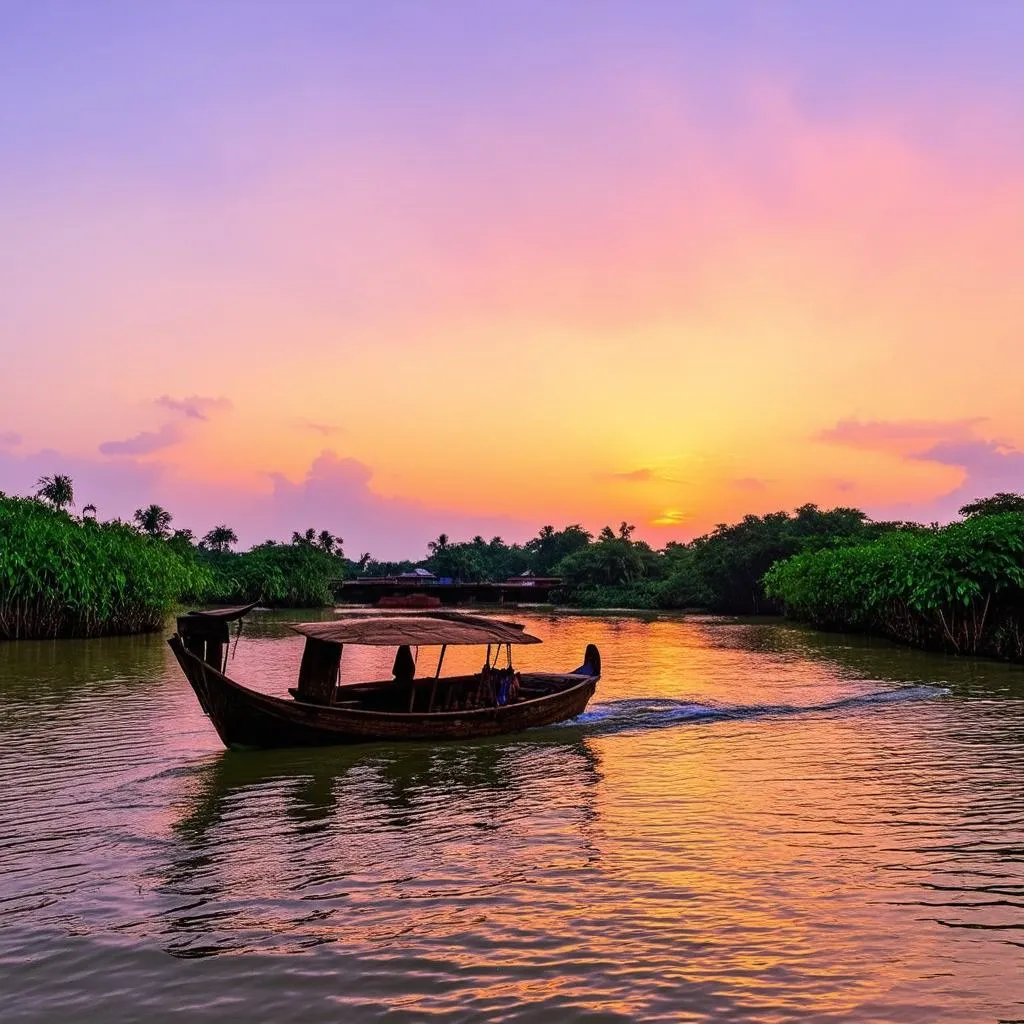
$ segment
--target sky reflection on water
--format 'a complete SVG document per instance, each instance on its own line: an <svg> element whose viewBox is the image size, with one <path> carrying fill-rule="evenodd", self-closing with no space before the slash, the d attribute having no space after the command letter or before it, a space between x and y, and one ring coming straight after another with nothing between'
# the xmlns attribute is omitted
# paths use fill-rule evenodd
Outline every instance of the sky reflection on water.
<svg viewBox="0 0 1024 1024"><path fill-rule="evenodd" d="M768 622L531 615L527 621L546 644L522 651L521 666L569 667L591 639L601 646L606 670L595 703L580 722L493 741L238 754L223 751L159 638L0 646L0 754L3 875L0 879L0 978L15 1018L85 1012L122 1020L186 1005L211 1016L355 1020L440 1013L499 1020L990 1021L1024 1018L1024 814L1019 783L1024 765L1024 671L995 663L955 661ZM232 672L261 688L282 693L295 670L299 641L270 615L244 634ZM373 674L374 664L355 660L347 667Z"/></svg>

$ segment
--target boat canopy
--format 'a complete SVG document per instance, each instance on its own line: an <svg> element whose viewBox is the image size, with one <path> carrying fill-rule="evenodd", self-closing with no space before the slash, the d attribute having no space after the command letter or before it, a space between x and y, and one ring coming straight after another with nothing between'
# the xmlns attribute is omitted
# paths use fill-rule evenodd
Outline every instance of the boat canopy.
<svg viewBox="0 0 1024 1024"><path fill-rule="evenodd" d="M525 632L522 624L507 621L450 613L436 613L419 615L356 617L331 621L295 624L291 628L308 638L341 645L350 644L373 646L405 646L511 644L534 644L543 642L538 638Z"/></svg>

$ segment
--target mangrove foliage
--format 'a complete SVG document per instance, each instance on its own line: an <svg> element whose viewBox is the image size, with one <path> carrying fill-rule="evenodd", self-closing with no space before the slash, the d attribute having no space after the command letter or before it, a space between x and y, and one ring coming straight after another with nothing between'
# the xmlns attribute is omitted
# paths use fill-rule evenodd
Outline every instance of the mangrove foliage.
<svg viewBox="0 0 1024 1024"><path fill-rule="evenodd" d="M962 654L982 654L1017 660L1024 659L1024 511L978 513L966 505L968 519L942 528L896 530L873 541L800 554L775 564L765 575L766 594L780 602L787 614L821 628L866 631L924 648ZM991 507L1005 507L1005 500Z"/></svg>

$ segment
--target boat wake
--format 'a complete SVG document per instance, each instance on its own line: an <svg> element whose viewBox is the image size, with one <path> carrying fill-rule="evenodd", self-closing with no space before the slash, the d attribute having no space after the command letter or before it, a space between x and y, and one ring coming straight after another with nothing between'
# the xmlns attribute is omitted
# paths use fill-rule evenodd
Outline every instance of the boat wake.
<svg viewBox="0 0 1024 1024"><path fill-rule="evenodd" d="M928 700L947 695L949 691L942 687L930 685L913 685L848 697L811 705L765 704L736 705L694 702L663 698L616 700L594 704L582 715L557 727L566 728L585 728L588 732L601 734L655 729L690 723L787 717L806 714L846 712L903 702Z"/></svg>

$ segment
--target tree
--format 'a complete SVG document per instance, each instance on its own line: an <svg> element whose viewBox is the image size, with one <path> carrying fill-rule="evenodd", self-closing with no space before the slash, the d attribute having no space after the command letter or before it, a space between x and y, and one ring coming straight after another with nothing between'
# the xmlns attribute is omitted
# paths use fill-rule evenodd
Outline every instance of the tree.
<svg viewBox="0 0 1024 1024"><path fill-rule="evenodd" d="M427 547L431 555L436 555L445 551L449 544L449 539L447 534L441 533L436 540L429 541Z"/></svg>
<svg viewBox="0 0 1024 1024"><path fill-rule="evenodd" d="M312 526L303 532L293 531L291 541L292 545L301 545L315 547L328 554L342 557L342 549L343 539L327 530L316 531Z"/></svg>
<svg viewBox="0 0 1024 1024"><path fill-rule="evenodd" d="M82 516L83 520L88 520L95 521L97 516L97 508L94 504L90 503L82 508Z"/></svg>
<svg viewBox="0 0 1024 1024"><path fill-rule="evenodd" d="M537 536L526 543L525 549L531 558L533 571L540 576L550 576L556 565L569 555L588 546L593 538L580 524L571 524L558 532L550 524L542 527Z"/></svg>
<svg viewBox="0 0 1024 1024"><path fill-rule="evenodd" d="M436 546L425 564L438 577L452 579L463 582L478 582L487 578L488 574L487 564L481 551L471 543L448 543Z"/></svg>
<svg viewBox="0 0 1024 1024"><path fill-rule="evenodd" d="M37 482L36 497L48 503L57 510L62 511L67 507L74 505L73 481L69 475L55 474L54 475L41 477Z"/></svg>
<svg viewBox="0 0 1024 1024"><path fill-rule="evenodd" d="M192 556L195 543L195 538L192 529L175 529L167 542L170 546L182 555Z"/></svg>
<svg viewBox="0 0 1024 1024"><path fill-rule="evenodd" d="M211 550L222 554L228 552L233 544L237 543L238 537L231 528L223 524L214 528L203 537L203 543Z"/></svg>
<svg viewBox="0 0 1024 1024"><path fill-rule="evenodd" d="M1024 512L1024 496L1013 492L999 492L989 497L977 499L962 506L959 510L959 514L965 518L974 518L980 516L999 514L1009 512Z"/></svg>
<svg viewBox="0 0 1024 1024"><path fill-rule="evenodd" d="M151 504L145 508L136 510L133 517L139 529L151 537L161 539L168 537L169 527L173 517L168 511L156 504Z"/></svg>
<svg viewBox="0 0 1024 1024"><path fill-rule="evenodd" d="M645 542L632 542L631 535L634 528L623 520L616 535L609 525L603 528L596 543L581 548L562 560L555 570L562 577L568 590L584 587L614 587L634 584L657 573L656 563L660 560Z"/></svg>
<svg viewBox="0 0 1024 1024"><path fill-rule="evenodd" d="M342 550L343 538L333 534L327 530L321 530L317 538L317 546L326 553L342 557Z"/></svg>

